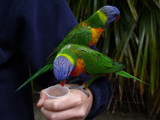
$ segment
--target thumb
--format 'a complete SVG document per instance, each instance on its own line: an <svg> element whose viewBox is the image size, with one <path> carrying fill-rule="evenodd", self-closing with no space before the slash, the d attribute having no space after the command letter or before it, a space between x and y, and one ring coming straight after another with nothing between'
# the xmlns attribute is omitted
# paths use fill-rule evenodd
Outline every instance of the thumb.
<svg viewBox="0 0 160 120"><path fill-rule="evenodd" d="M45 91L47 89L43 89L40 93L40 98L37 104L37 107L42 107L43 105L44 100L48 97L46 96Z"/></svg>

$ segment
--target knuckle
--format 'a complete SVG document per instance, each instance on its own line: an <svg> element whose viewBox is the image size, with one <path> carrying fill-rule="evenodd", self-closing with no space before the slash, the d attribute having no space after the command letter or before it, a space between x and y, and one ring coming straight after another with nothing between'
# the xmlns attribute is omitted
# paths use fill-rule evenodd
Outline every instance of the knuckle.
<svg viewBox="0 0 160 120"><path fill-rule="evenodd" d="M79 106L80 105L82 105L82 98L80 97L76 97L75 102L75 104Z"/></svg>
<svg viewBox="0 0 160 120"><path fill-rule="evenodd" d="M54 101L51 105L53 110L56 110L58 107L58 103L57 105Z"/></svg>

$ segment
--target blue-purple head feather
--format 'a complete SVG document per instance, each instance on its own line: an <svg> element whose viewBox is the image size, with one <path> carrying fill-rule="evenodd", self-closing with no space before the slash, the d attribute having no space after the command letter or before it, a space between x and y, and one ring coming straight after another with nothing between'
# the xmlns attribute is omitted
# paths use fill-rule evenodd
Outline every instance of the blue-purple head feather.
<svg viewBox="0 0 160 120"><path fill-rule="evenodd" d="M68 78L71 72L73 71L74 67L70 61L65 57L61 56L60 56L56 58L53 63L53 72L55 77L58 81L62 81Z"/></svg>
<svg viewBox="0 0 160 120"><path fill-rule="evenodd" d="M104 13L107 17L107 20L106 25L107 25L120 17L120 12L116 7L107 5L108 6L102 6L104 7L100 8L100 11Z"/></svg>

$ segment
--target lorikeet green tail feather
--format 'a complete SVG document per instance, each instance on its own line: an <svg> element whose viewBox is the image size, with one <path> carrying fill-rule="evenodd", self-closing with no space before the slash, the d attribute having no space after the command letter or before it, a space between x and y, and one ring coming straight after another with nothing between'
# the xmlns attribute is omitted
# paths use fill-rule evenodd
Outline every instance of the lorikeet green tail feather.
<svg viewBox="0 0 160 120"><path fill-rule="evenodd" d="M147 85L149 85L149 84L137 78L126 72L122 70L121 70L117 72L115 72L119 75L127 78L131 78L143 83ZM102 75L96 75L98 76L93 76L87 84L86 82L86 88L87 88L93 83L95 79L99 78L100 76L104 76Z"/></svg>
<svg viewBox="0 0 160 120"><path fill-rule="evenodd" d="M53 65L51 63L50 65L46 65L39 70L31 77L26 81L18 88L15 90L17 91L21 89L23 87L28 83L40 75L53 68Z"/></svg>
<svg viewBox="0 0 160 120"><path fill-rule="evenodd" d="M126 72L122 70L119 71L116 72L116 73L121 76L128 78L131 78L143 83L147 85L150 85L145 82L133 76Z"/></svg>

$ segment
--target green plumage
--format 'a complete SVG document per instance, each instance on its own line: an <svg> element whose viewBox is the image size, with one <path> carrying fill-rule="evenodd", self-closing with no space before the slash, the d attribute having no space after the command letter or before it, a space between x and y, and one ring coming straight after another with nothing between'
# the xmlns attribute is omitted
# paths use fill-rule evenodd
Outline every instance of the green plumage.
<svg viewBox="0 0 160 120"><path fill-rule="evenodd" d="M94 76L92 78L86 85L87 85L87 88L95 79L108 73L110 73L114 72L122 76L129 78L135 79L139 81L144 83L144 82L137 78L122 70L125 66L122 64L118 62L112 60L112 59L105 55L99 52L89 48L85 46L74 44L69 44L64 47L59 54L66 54L70 56L76 61L78 59L83 59L83 60L85 64L84 68L86 73L87 73Z"/></svg>

